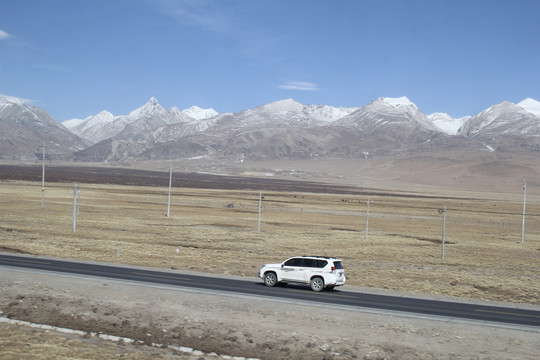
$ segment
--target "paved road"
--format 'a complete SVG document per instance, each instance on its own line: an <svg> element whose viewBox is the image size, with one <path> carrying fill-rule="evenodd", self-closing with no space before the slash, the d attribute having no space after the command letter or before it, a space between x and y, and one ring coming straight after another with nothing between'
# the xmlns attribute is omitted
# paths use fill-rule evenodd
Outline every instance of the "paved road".
<svg viewBox="0 0 540 360"><path fill-rule="evenodd" d="M361 293L343 290L315 293L307 287L298 287L292 286L268 288L260 282L160 271L89 263L58 260L47 258L0 254L0 265L4 266L15 267L84 275L174 286L196 288L217 291L222 291L292 300L307 301L327 304L403 312L425 315L433 315L447 317L516 325L521 326L531 326L540 328L540 311L535 310L452 302L384 295Z"/></svg>

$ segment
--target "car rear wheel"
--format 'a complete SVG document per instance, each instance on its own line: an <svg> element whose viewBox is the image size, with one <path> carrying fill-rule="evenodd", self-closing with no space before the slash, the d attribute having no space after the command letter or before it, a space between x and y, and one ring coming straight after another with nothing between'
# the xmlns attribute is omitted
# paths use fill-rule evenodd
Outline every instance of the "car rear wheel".
<svg viewBox="0 0 540 360"><path fill-rule="evenodd" d="M277 283L277 278L276 274L272 272L269 272L264 275L264 284L271 287L276 285Z"/></svg>
<svg viewBox="0 0 540 360"><path fill-rule="evenodd" d="M318 292L323 290L324 288L324 280L320 277L316 277L312 279L310 283L310 286L312 290Z"/></svg>

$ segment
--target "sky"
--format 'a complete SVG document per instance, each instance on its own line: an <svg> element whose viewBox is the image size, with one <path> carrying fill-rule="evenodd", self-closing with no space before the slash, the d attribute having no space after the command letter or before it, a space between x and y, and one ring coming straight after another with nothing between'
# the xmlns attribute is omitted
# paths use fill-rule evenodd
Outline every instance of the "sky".
<svg viewBox="0 0 540 360"><path fill-rule="evenodd" d="M220 112L237 112L290 97L303 104L322 104L340 107L362 107L380 97L407 97L425 113L444 112L455 118L478 113L505 100L517 103L527 98L540 99L540 0L268 0L0 0L0 94L17 97L44 109L59 121L90 116L106 110L116 115L127 114L155 96L163 107L185 109L194 105Z"/></svg>

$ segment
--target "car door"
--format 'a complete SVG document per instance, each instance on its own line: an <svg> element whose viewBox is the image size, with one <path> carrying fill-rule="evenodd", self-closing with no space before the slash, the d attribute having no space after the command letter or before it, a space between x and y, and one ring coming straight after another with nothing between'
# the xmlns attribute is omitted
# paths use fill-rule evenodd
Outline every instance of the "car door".
<svg viewBox="0 0 540 360"><path fill-rule="evenodd" d="M306 274L305 268L303 267L304 259L302 258L291 258L283 263L281 270L282 279L287 281L296 282L305 282L305 278Z"/></svg>

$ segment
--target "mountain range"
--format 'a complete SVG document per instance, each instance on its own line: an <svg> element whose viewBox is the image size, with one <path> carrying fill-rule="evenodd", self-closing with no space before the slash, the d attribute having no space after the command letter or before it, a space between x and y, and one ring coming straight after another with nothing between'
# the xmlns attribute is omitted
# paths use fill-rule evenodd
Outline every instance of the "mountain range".
<svg viewBox="0 0 540 360"><path fill-rule="evenodd" d="M378 98L364 107L342 108L325 105L303 105L291 99L286 99L236 113L218 113L212 109L202 109L195 106L185 110L174 107L165 110L154 97L147 103L125 115L114 115L106 110L85 119L74 119L59 123L42 109L29 105L17 98L0 95L0 136L3 140L0 146L0 157L4 159L35 159L38 147L44 145L49 156L69 160L102 162L148 160L169 160L200 157L243 161L250 160L344 158L363 158L384 155L398 156L456 149L462 150L498 152L540 151L540 102L529 98L515 104L506 101L491 107L474 116L455 119L444 113L426 115L407 98Z"/></svg>

